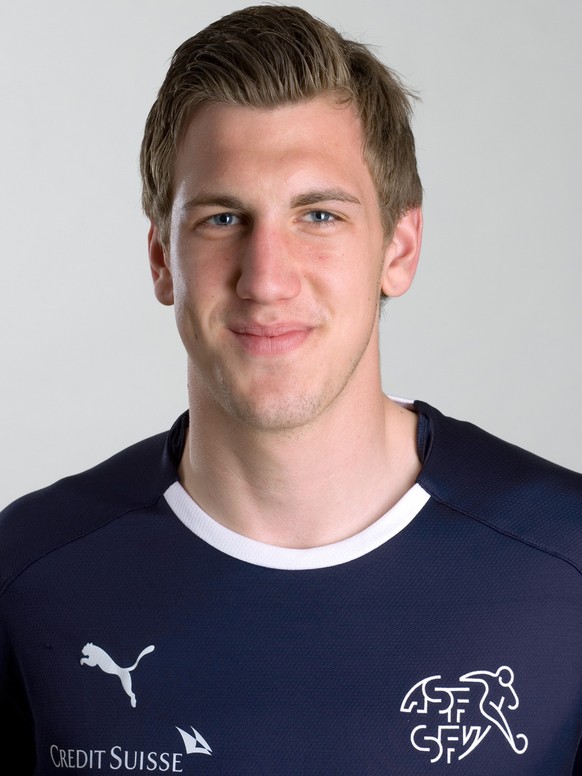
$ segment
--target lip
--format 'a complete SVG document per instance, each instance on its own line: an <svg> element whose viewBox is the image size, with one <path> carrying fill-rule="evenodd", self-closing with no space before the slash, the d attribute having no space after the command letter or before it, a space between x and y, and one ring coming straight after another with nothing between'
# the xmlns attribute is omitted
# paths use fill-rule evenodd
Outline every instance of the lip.
<svg viewBox="0 0 582 776"><path fill-rule="evenodd" d="M277 355L288 353L301 346L310 335L312 328L304 324L292 322L267 325L262 325L250 323L231 325L229 329L234 338L243 350L252 355L262 356Z"/></svg>

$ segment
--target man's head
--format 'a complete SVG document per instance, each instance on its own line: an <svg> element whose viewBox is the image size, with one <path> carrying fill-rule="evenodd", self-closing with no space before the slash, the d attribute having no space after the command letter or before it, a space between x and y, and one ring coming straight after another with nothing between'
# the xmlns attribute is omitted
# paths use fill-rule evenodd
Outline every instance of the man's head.
<svg viewBox="0 0 582 776"><path fill-rule="evenodd" d="M352 103L362 123L364 142L363 153L377 190L386 236L390 237L398 219L409 210L421 205L422 189L417 171L413 136L410 126L411 96L394 73L386 67L362 44L345 39L336 30L299 8L278 6L253 6L225 16L182 44L175 53L166 77L148 117L141 152L141 169L143 184L143 205L146 215L157 225L161 241L167 245L173 197L173 178L176 154L194 112L201 105L210 103L259 108L273 108L324 96L340 103Z"/></svg>

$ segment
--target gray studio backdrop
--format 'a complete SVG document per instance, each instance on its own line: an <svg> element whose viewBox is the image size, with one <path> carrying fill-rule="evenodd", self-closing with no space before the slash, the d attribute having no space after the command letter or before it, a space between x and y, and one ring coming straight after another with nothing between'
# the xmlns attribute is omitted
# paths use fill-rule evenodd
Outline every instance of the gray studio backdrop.
<svg viewBox="0 0 582 776"><path fill-rule="evenodd" d="M581 257L582 190L581 5L577 0L363 0L348 3L314 0L300 4L356 38L373 45L421 96L415 120L420 169L426 194L424 247L417 277L410 293L389 303L382 324L382 369L386 392L425 400L568 467L582 470ZM172 310L158 305L152 295L146 251L147 224L141 213L137 158L144 120L176 46L201 27L242 4L228 1L136 0L24 0L0 4L1 120L0 124L1 314L0 507L23 493L94 464L132 442L167 428L186 406L185 361L174 327Z"/></svg>

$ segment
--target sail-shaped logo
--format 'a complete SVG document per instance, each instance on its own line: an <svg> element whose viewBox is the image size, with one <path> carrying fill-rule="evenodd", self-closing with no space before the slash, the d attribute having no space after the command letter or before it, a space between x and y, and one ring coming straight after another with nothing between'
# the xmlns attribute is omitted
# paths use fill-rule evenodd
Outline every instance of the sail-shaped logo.
<svg viewBox="0 0 582 776"><path fill-rule="evenodd" d="M212 750L201 734L191 726L190 727L192 733L189 733L176 726L177 729L181 735L185 746L186 752L188 754L196 753L210 755L212 754Z"/></svg>

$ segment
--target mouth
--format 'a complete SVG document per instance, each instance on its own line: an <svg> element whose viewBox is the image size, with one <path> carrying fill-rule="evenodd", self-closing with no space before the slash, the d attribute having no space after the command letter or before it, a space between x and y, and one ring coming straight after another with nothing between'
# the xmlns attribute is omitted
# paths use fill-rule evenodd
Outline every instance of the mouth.
<svg viewBox="0 0 582 776"><path fill-rule="evenodd" d="M266 326L255 324L243 324L230 326L229 330L238 344L246 353L256 356L268 356L286 354L301 346L310 335L312 328L303 324L292 322L274 324Z"/></svg>

